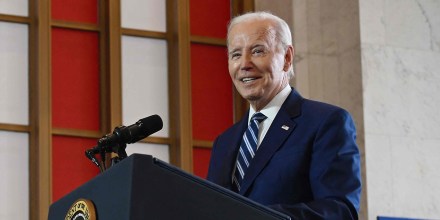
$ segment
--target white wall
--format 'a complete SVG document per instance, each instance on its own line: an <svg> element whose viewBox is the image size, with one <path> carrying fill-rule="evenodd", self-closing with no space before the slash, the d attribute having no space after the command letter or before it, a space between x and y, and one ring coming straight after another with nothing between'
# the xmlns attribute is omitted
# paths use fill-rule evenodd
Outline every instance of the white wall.
<svg viewBox="0 0 440 220"><path fill-rule="evenodd" d="M28 25L24 24L4 21L0 21L0 123L4 124L21 125L27 126L29 123L29 96L28 81L29 67L28 62L29 58L28 53L29 48L28 44L29 40ZM0 219L29 219L29 135L25 132L13 132L0 130L0 174ZM24 16L27 16L28 6L27 1L21 0L15 1L0 1L0 14Z"/></svg>
<svg viewBox="0 0 440 220"><path fill-rule="evenodd" d="M440 69L440 0L360 0L360 13L361 45L364 105L365 140L368 199L368 211L369 219L375 219L377 215L388 216L397 216L417 218L440 219L440 136Z"/></svg>
<svg viewBox="0 0 440 220"><path fill-rule="evenodd" d="M151 136L169 138L169 123L168 78L167 44L165 40L123 35L121 40L122 48L122 117L124 125L129 125L134 123L140 119L155 114L159 115L163 121L164 128ZM121 19L122 27L143 30L163 32L166 31L166 2L162 0L125 0L121 2ZM169 146L164 144L140 143L127 145L127 154L130 155L134 153L148 154L167 162L169 161Z"/></svg>

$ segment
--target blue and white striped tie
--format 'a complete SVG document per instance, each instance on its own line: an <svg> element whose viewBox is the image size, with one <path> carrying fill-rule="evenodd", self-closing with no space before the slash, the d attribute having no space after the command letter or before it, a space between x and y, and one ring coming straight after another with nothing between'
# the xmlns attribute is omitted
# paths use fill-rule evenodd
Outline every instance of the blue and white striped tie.
<svg viewBox="0 0 440 220"><path fill-rule="evenodd" d="M241 142L236 164L236 168L235 172L233 176L233 183L237 187L237 191L240 192L240 185L245 175L247 169L257 150L258 137L259 125L261 122L267 118L263 113L257 112L252 117L249 125L243 136L242 142Z"/></svg>

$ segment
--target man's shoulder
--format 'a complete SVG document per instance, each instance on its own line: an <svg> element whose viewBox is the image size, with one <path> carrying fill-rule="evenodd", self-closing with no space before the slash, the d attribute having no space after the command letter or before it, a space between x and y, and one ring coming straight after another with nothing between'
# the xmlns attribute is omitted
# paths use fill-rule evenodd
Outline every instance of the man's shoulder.
<svg viewBox="0 0 440 220"><path fill-rule="evenodd" d="M334 104L329 103L321 101L308 99L304 99L303 104L303 108L313 108L318 110L327 111L346 111L345 109L341 107Z"/></svg>
<svg viewBox="0 0 440 220"><path fill-rule="evenodd" d="M310 99L299 96L301 99L291 99L292 101L288 102L284 109L290 112L296 112L300 114L291 114L297 116L295 117L300 117L310 119L314 119L318 120L326 118L330 116L334 116L338 115L344 118L350 118L351 114L344 108L337 105L317 100ZM296 109L298 110L292 110L291 108Z"/></svg>
<svg viewBox="0 0 440 220"><path fill-rule="evenodd" d="M305 118L312 120L312 119L320 121L322 120L326 120L330 118L339 118L341 122L344 121L349 121L353 120L351 115L347 110L342 107L332 104L320 101L312 100L308 99L304 99L304 101L302 105L301 115Z"/></svg>
<svg viewBox="0 0 440 220"><path fill-rule="evenodd" d="M349 113L345 109L337 105L317 100L306 98L301 96L301 95L298 91L293 88L292 87L292 92L283 104L284 109L290 112L294 113L298 111L298 110L304 114L306 110L308 114L309 113L314 115L315 114L323 114L327 112L345 112Z"/></svg>

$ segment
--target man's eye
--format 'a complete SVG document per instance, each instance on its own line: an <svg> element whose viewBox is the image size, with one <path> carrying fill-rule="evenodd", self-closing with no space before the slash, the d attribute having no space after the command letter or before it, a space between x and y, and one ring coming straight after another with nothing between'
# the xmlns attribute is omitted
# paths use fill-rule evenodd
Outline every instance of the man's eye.
<svg viewBox="0 0 440 220"><path fill-rule="evenodd" d="M258 54L256 55L264 53L264 50L260 49L255 49L254 51L253 49L253 54Z"/></svg>
<svg viewBox="0 0 440 220"><path fill-rule="evenodd" d="M240 57L242 55L238 53L234 53L232 54L231 55L231 59L235 59Z"/></svg>

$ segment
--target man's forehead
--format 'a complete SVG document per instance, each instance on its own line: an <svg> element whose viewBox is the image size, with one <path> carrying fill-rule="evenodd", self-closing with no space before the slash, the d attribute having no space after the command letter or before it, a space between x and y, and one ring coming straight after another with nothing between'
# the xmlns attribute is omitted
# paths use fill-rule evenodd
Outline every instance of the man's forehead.
<svg viewBox="0 0 440 220"><path fill-rule="evenodd" d="M254 26L256 27L248 26L241 26L241 27L237 25L232 28L228 40L230 44L234 41L241 40L263 40L261 41L267 40L273 38L275 38L276 34L275 35L276 32L274 28L270 26L266 25L267 26Z"/></svg>
<svg viewBox="0 0 440 220"><path fill-rule="evenodd" d="M247 32L257 34L264 34L271 31L275 31L274 25L272 21L268 20L246 20L236 24L231 28L231 32L230 34L243 32Z"/></svg>

